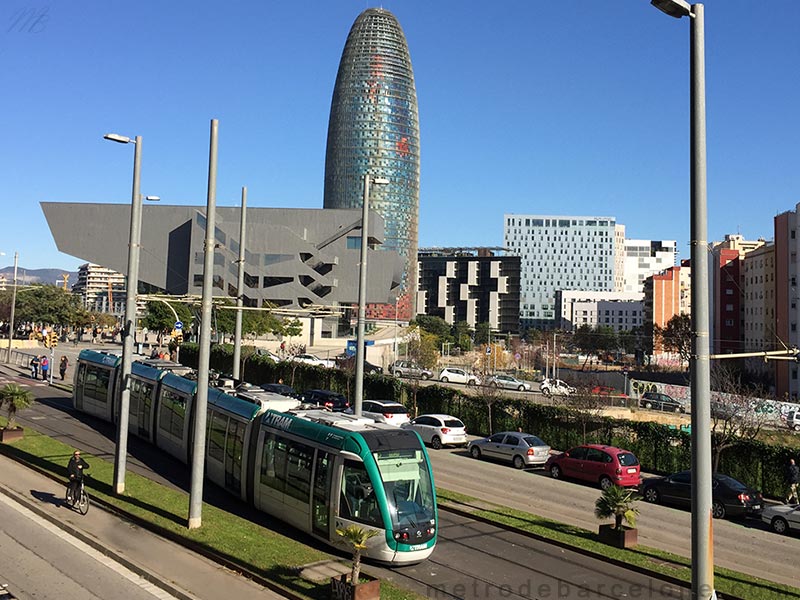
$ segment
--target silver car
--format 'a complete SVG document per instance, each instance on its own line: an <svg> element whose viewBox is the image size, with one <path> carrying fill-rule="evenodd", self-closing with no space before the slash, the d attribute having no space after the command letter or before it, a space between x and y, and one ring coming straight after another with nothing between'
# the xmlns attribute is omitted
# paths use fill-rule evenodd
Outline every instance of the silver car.
<svg viewBox="0 0 800 600"><path fill-rule="evenodd" d="M510 375L502 374L497 375L494 375L488 378L487 384L491 386L506 389L510 389L520 391L531 391L531 385Z"/></svg>
<svg viewBox="0 0 800 600"><path fill-rule="evenodd" d="M469 450L474 459L485 457L509 461L516 469L522 469L526 467L543 466L550 454L550 446L544 443L541 439L534 435L522 432L500 432L489 437L472 441L469 445Z"/></svg>
<svg viewBox="0 0 800 600"><path fill-rule="evenodd" d="M780 534L785 534L791 531L800 532L800 504L790 504L788 505L776 505L765 508L761 513L761 518L764 523L768 524L773 531Z"/></svg>

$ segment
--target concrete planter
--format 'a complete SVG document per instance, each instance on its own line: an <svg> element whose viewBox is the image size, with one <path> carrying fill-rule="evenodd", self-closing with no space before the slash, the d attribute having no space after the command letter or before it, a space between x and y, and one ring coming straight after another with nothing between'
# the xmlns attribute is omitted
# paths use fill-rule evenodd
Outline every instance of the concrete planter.
<svg viewBox="0 0 800 600"><path fill-rule="evenodd" d="M22 427L18 427L13 429L0 429L0 443L9 443L16 440L24 437L24 431Z"/></svg>
<svg viewBox="0 0 800 600"><path fill-rule="evenodd" d="M370 580L366 582L352 585L349 580L349 575L345 574L338 577L333 577L330 581L330 596L331 600L380 600L380 580L367 577L362 574L361 578Z"/></svg>
<svg viewBox="0 0 800 600"><path fill-rule="evenodd" d="M620 530L609 524L599 525L599 535L600 541L608 545L620 548L630 548L635 547L638 543L638 529L623 526Z"/></svg>

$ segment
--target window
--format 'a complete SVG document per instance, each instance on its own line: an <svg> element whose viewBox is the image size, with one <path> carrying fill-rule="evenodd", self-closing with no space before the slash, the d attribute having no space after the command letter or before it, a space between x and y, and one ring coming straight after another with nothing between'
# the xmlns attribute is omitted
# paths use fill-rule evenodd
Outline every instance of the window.
<svg viewBox="0 0 800 600"><path fill-rule="evenodd" d="M379 527L383 526L374 493L371 481L363 463L349 460L345 462L342 474L339 515L344 518Z"/></svg>
<svg viewBox="0 0 800 600"><path fill-rule="evenodd" d="M163 431L173 436L178 439L182 439L183 435L186 412L186 398L169 389L163 389L161 397L161 405L159 419L159 428Z"/></svg>
<svg viewBox="0 0 800 600"><path fill-rule="evenodd" d="M353 236L348 236L346 240L346 248L349 250L359 250L361 247L361 237Z"/></svg>
<svg viewBox="0 0 800 600"><path fill-rule="evenodd" d="M225 437L229 418L226 416L216 412L211 412L210 426L208 440L208 456L222 462L224 458Z"/></svg>
<svg viewBox="0 0 800 600"><path fill-rule="evenodd" d="M261 482L269 487L305 502L309 502L310 496L310 488L311 466L314 450L310 446L272 434L268 434L263 449L261 477Z"/></svg>

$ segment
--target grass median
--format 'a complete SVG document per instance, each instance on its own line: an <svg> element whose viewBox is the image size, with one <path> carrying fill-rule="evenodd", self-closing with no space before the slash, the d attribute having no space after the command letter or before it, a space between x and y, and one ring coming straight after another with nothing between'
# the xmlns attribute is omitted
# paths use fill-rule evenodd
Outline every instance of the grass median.
<svg viewBox="0 0 800 600"><path fill-rule="evenodd" d="M652 572L691 583L691 562L689 558L645 546L639 546L633 549L618 549L600 542L596 533L574 526L546 519L542 517L445 490L437 489L439 502L488 521L504 525L596 555L601 559L608 558ZM715 571L715 587L718 592L730 594L748 600L800 600L800 588L780 584L716 566ZM787 564L787 569L795 568Z"/></svg>
<svg viewBox="0 0 800 600"><path fill-rule="evenodd" d="M345 560L340 557L317 549L263 526L203 503L203 527L191 530L187 528L189 497L187 493L169 488L130 471L126 475L126 490L123 496L113 495L113 463L84 453L83 457L91 466L87 487L91 496L151 524L175 537L205 549L234 563L291 593L314 600L329 597L329 583L309 581L298 576L301 566L328 559ZM0 452L60 478L66 483L66 464L74 449L69 446L26 427L24 437L9 444L0 444ZM424 597L402 589L387 581L381 581L381 598L392 600L417 600ZM6 421L0 417L0 428Z"/></svg>

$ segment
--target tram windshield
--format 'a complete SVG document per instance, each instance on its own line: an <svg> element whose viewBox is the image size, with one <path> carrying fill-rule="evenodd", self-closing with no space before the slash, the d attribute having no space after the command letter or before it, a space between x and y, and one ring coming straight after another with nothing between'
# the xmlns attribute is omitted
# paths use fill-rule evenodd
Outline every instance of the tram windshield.
<svg viewBox="0 0 800 600"><path fill-rule="evenodd" d="M419 449L384 450L374 454L382 479L394 530L409 528L416 528L432 524L435 514L435 509L431 478L423 451Z"/></svg>

